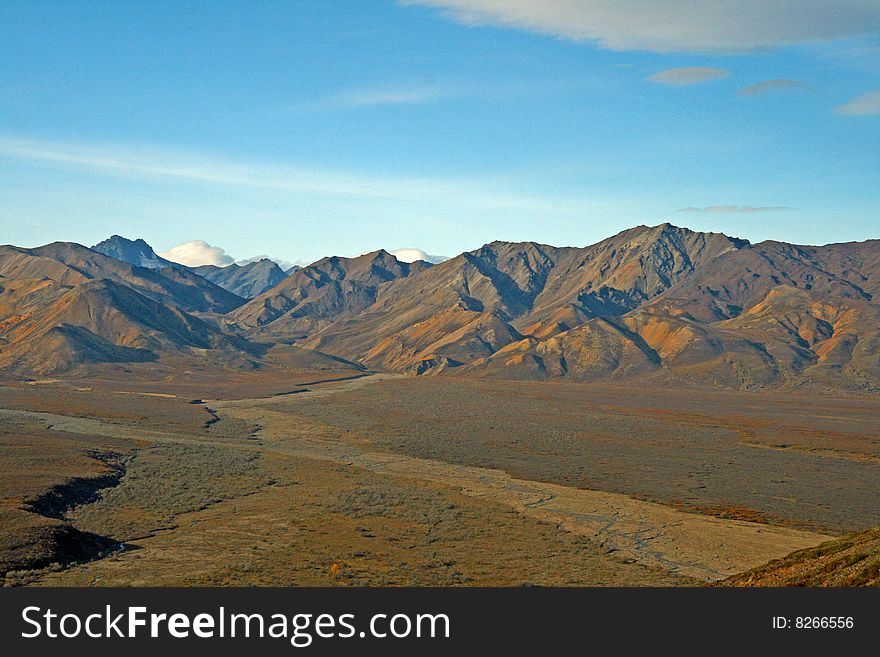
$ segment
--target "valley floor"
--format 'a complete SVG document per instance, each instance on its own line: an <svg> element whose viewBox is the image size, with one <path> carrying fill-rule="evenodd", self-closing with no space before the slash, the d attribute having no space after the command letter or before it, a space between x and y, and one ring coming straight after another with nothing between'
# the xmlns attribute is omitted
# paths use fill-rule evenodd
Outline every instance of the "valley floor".
<svg viewBox="0 0 880 657"><path fill-rule="evenodd" d="M567 384L487 382L374 374L327 382L317 375L260 384L259 397L243 398L252 385L220 390L223 399L202 399L196 382L125 388L119 380L86 387L61 381L0 387L0 562L8 584L69 585L691 585L720 580L847 532L880 524L880 433L875 425L880 399L811 399L784 394L689 391L668 392Z"/></svg>

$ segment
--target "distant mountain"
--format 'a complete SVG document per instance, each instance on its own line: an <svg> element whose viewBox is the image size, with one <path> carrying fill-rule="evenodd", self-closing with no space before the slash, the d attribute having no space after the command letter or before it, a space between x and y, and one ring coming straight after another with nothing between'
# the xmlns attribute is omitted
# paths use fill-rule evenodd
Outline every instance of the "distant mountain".
<svg viewBox="0 0 880 657"><path fill-rule="evenodd" d="M278 264L269 259L265 258L242 265L234 264L223 267L212 265L206 265L190 268L195 272L208 280L237 295L244 298L253 298L273 288L288 276Z"/></svg>
<svg viewBox="0 0 880 657"><path fill-rule="evenodd" d="M294 272L272 289L258 296L231 314L231 318L242 327L253 329L258 328L264 333L286 337L310 333L339 319L359 312L374 302L380 288L393 281L405 278L430 267L429 263L402 263L384 249L354 258L327 257Z"/></svg>
<svg viewBox="0 0 880 657"><path fill-rule="evenodd" d="M158 256L149 245L142 239L131 240L114 234L112 237L93 246L92 250L128 263L137 266L153 269L158 269L169 267L180 269L184 266Z"/></svg>
<svg viewBox="0 0 880 657"><path fill-rule="evenodd" d="M285 278L286 274L277 263L265 258L241 265L233 264L223 267L212 265L189 267L168 260L157 255L149 244L142 239L131 240L114 234L112 237L92 247L92 250L133 265L153 269L173 268L177 270L190 270L222 288L242 298L252 298L272 288Z"/></svg>

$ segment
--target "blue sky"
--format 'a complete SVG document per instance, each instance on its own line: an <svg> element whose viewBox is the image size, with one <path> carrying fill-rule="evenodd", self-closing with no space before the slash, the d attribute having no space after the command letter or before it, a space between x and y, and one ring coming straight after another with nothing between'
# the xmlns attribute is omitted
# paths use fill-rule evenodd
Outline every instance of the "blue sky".
<svg viewBox="0 0 880 657"><path fill-rule="evenodd" d="M744 237L810 243L880 238L880 3L852 1L654 3L640 0L429 0L410 2L16 2L0 0L0 242L30 246L61 239L92 245L113 233L144 238L159 251L200 239L239 259L265 254L287 261L308 262L329 254L352 255L379 248L418 247L431 254L453 255L496 239L584 246L636 224L671 223Z"/></svg>

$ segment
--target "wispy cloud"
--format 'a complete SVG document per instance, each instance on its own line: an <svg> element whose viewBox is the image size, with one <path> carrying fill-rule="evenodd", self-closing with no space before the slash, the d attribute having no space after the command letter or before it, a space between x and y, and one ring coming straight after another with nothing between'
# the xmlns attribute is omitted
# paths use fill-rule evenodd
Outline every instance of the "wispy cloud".
<svg viewBox="0 0 880 657"><path fill-rule="evenodd" d="M753 213L776 212L792 210L793 208L782 206L750 206L728 205L715 205L717 206L697 207L687 207L678 209L676 212L721 214L736 213Z"/></svg>
<svg viewBox="0 0 880 657"><path fill-rule="evenodd" d="M874 32L880 27L880 4L874 1L842 2L838 0L744 0L701 0L697 2L658 2L654 0L480 0L400 0L402 4L434 7L458 22L473 26L487 25L527 30L577 41L593 41L602 47L614 50L643 50L661 52L749 51L802 43L842 39Z"/></svg>
<svg viewBox="0 0 880 657"><path fill-rule="evenodd" d="M386 106L427 104L456 95L451 88L439 85L408 85L373 88L367 88L351 90L337 93L323 98L297 105L296 109L307 111L335 111Z"/></svg>
<svg viewBox="0 0 880 657"><path fill-rule="evenodd" d="M836 111L841 114L857 116L874 115L880 114L880 89L866 93L854 98L848 102L837 107Z"/></svg>
<svg viewBox="0 0 880 657"><path fill-rule="evenodd" d="M812 89L808 84L800 80L784 79L772 79L759 82L742 88L737 91L737 95L750 96L755 96L782 91L808 91Z"/></svg>
<svg viewBox="0 0 880 657"><path fill-rule="evenodd" d="M547 212L589 207L592 202L585 199L535 196L480 178L446 178L384 177L327 169L238 161L214 155L182 152L172 149L151 146L99 145L0 137L0 156L65 168L139 179L158 179L188 183L199 183L324 196L423 202L436 205L439 200L452 205L491 210L527 210Z"/></svg>
<svg viewBox="0 0 880 657"><path fill-rule="evenodd" d="M681 67L663 70L648 77L649 81L670 86L687 86L707 82L729 76L729 71L724 69L709 67Z"/></svg>

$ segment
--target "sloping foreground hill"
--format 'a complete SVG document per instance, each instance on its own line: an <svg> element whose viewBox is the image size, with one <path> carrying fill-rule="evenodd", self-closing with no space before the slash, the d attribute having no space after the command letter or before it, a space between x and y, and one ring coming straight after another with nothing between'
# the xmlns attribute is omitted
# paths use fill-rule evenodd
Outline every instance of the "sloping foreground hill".
<svg viewBox="0 0 880 657"><path fill-rule="evenodd" d="M849 587L863 586L880 587L880 526L827 542L815 547L797 551L783 558L718 582L716 586L778 586Z"/></svg>

